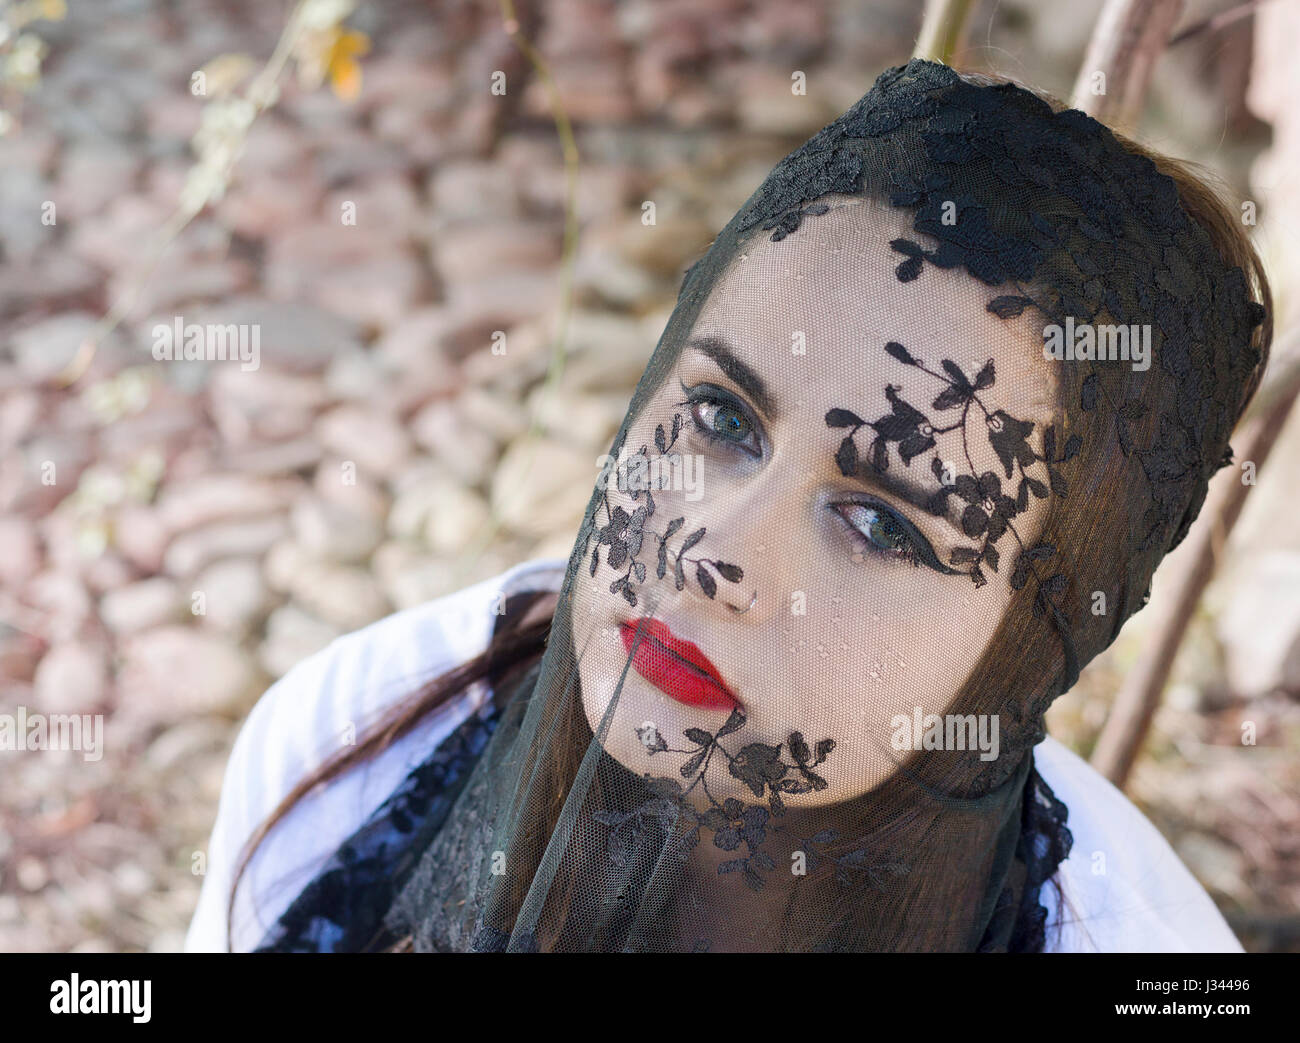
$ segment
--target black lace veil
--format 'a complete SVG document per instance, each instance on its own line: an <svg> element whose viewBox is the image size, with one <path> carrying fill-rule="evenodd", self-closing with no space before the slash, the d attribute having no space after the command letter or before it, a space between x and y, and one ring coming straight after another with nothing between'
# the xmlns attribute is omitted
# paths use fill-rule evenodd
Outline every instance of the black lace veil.
<svg viewBox="0 0 1300 1043"><path fill-rule="evenodd" d="M777 165L689 272L606 461L572 552L546 654L522 684L498 695L501 719L441 826L420 845L387 913L387 930L424 951L1036 951L1045 943L1041 889L1070 849L1065 809L1033 768L1045 710L1144 602L1155 565L1188 531L1257 375L1262 310L1242 269L1224 265L1205 230L1187 216L1172 180L1085 114L1054 110L1022 87L970 83L945 67L917 60L883 74L866 97ZM890 366L871 404L844 391L861 378L854 361L789 404L810 415L797 449L809 496L744 505L779 513L780 549L745 541L712 518L737 514L784 450L764 444L752 459L732 446L752 423L731 401L760 402L763 392L745 373L773 360L750 341L699 345L731 398L701 404L681 379L683 356L705 317L773 307L773 295L756 287L724 313L708 312L711 293L762 256L807 250L819 234L852 270L888 274L890 292L853 301L794 274L776 299L809 299L822 334L860 312L871 322L857 347L863 366ZM914 633L982 631L946 649L878 646L876 630L846 633L837 614L881 596L884 585L923 574L945 585L906 612ZM856 524L870 544L833 569L813 568L831 516ZM700 499L661 479L667 472L693 454L704 461ZM957 532L939 555L917 545L916 527L944 516ZM871 496L906 478L915 525ZM1096 357L1120 326L1133 333L1133 358ZM924 327L939 306L937 293L969 318ZM733 654L729 626L760 651L743 662ZM824 488L859 497L826 512ZM931 679L946 670L959 680L943 699ZM1045 356L1053 327L1073 356ZM797 615L798 593L815 604L816 627ZM1040 354L1031 369L1017 369L1011 350ZM1149 364L1136 361L1145 326Z"/></svg>

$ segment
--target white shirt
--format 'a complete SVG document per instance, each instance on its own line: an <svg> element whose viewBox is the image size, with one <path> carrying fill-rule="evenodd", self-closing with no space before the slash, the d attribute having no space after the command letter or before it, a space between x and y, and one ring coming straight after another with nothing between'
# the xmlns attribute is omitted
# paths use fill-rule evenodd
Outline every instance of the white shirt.
<svg viewBox="0 0 1300 1043"><path fill-rule="evenodd" d="M337 640L293 668L261 697L243 726L230 756L208 852L204 884L186 940L186 951L227 951L226 911L232 877L243 845L291 789L389 706L425 681L479 653L490 639L500 598L528 590L559 590L567 563L562 559L538 559L457 592L391 616ZM1049 737L1034 750L1037 770L1068 808L1073 845L1057 876L1068 901L1063 922L1052 886L1044 887L1040 900L1048 912L1047 952L1241 952L1241 947L1212 901L1155 828L1123 794L1066 747ZM478 682L460 699L439 709L380 754L301 799L259 845L242 880L234 913L233 950L250 951L335 850L367 819L450 732L484 704L490 693Z"/></svg>

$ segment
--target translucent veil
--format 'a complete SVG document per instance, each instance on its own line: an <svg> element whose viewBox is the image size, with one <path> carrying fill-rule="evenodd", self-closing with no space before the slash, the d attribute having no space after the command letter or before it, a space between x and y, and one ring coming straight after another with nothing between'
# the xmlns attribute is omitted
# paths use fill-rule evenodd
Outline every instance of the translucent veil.
<svg viewBox="0 0 1300 1043"><path fill-rule="evenodd" d="M777 165L685 277L675 309L635 392L573 548L545 656L521 683L497 694L491 739L438 822L416 845L385 925L420 951L1007 951L1043 946L1041 888L1070 849L1065 810L1032 766L1045 710L1144 602L1153 570L1198 514L1210 475L1228 459L1227 438L1259 375L1264 312L1241 268L1225 266L1203 228L1187 216L1172 180L1081 112L1059 112L1021 87L969 83L942 66L917 61L885 73L857 104ZM743 495L743 481L697 500L652 476L688 454L695 422L689 402L662 403L711 293L757 243L785 250L853 202L870 203L911 228L858 241L844 263L883 269L912 303L860 346L895 366L881 411L830 398L807 433L834 466L826 483L909 478L928 513L953 516L964 538L929 567L943 571L951 596L917 609L943 627L970 616L976 656L951 651L956 693L938 706L908 648L878 649L869 635L806 629L793 595L868 598L894 575L857 560L828 575L810 575L806 503L781 504L780 582L770 549L742 543L700 517L711 496ZM959 273L961 306L978 319L953 339L991 328L1018 343L1043 345L1048 325L1150 327L1150 368L1076 352L1031 389L1005 365L973 365L908 331L926 320L926 270ZM703 612L725 646L728 623L771 633L762 660L744 664L736 700L690 638ZM756 349L737 343L713 360L741 386ZM791 680L811 675L837 690L834 715ZM899 532L870 513L868 533L893 548ZM1034 420L1012 404L1031 392L1046 402ZM882 677L867 688L840 681L864 669ZM1006 600L994 617L979 608L984 594ZM826 297L824 311L832 326L846 301ZM789 294L819 295L821 285L791 282ZM685 698L645 704L676 683ZM996 749L979 728L997 720Z"/></svg>

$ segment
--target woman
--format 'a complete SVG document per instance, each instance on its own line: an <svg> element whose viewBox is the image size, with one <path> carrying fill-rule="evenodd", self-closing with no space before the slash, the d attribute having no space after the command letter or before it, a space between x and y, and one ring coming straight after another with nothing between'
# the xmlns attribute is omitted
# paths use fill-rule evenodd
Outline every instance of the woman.
<svg viewBox="0 0 1300 1043"><path fill-rule="evenodd" d="M868 95L780 163L691 269L599 479L568 564L539 562L348 637L288 674L255 709L233 753L189 947L288 949L719 951L1240 949L1211 902L1144 818L1106 782L1044 735L1043 712L1146 600L1152 571L1193 522L1267 359L1267 286L1251 247L1225 207L1192 174L1025 90L916 60L882 75ZM339 734L376 714L383 718L353 746ZM448 671L410 697L415 675Z"/></svg>

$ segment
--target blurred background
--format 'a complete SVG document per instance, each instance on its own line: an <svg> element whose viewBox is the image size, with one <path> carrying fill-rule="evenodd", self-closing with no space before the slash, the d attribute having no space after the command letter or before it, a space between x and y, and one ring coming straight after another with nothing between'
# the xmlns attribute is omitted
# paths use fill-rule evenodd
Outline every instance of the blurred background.
<svg viewBox="0 0 1300 1043"><path fill-rule="evenodd" d="M489 1L0 0L0 712L103 714L103 753L0 751L0 951L177 951L196 899L226 758L242 718L270 682L339 635L538 555L567 555L602 454L673 305L682 274L779 158L861 97L883 69L908 60L922 22L916 0L554 0L503 7ZM1215 578L1197 607L1126 789L1215 898L1249 949L1300 949L1300 413L1284 429L1229 539L1215 541ZM1237 4L1186 2L1172 44L1157 61L1137 135L1155 148L1205 164L1254 209L1256 238L1273 280L1279 337L1295 324L1300 258L1300 3ZM958 68L996 72L1068 99L1102 6L1088 0L975 2ZM1161 612L1163 567L1152 602L1050 713L1051 731L1086 757ZM153 327L183 322L257 326L261 367L155 360ZM567 207L566 155L579 177Z"/></svg>

